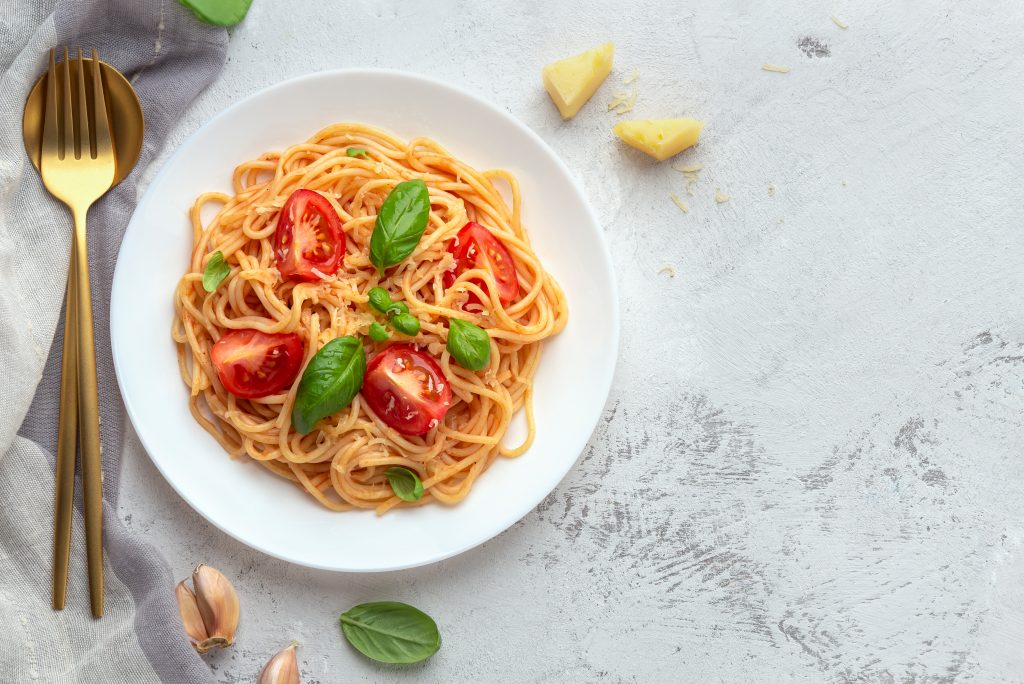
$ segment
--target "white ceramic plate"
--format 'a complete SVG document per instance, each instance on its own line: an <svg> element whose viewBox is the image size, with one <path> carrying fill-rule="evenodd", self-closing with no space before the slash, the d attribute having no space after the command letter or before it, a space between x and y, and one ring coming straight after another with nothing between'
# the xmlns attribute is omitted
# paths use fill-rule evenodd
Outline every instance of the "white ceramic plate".
<svg viewBox="0 0 1024 684"><path fill-rule="evenodd" d="M113 356L127 411L151 459L175 490L205 518L241 542L274 556L303 565L339 571L377 571L401 569L441 560L485 542L527 514L559 483L578 458L599 419L611 385L618 344L618 304L609 254L594 212L566 167L537 135L503 111L461 89L417 75L382 70L349 70L314 74L276 85L231 106L197 131L176 152L153 181L134 214L121 247L113 283L111 325ZM191 417L170 334L174 289L191 255L191 230L186 214L198 194L211 190L230 191L231 172L237 163L305 140L322 127L338 121L362 122L381 127L404 139L428 135L477 169L501 167L515 172L521 184L524 221L540 259L566 291L570 312L567 329L546 344L535 380L536 441L528 452L515 460L499 459L458 506L431 505L377 516L372 512L330 513L298 488L253 463L231 459Z"/></svg>

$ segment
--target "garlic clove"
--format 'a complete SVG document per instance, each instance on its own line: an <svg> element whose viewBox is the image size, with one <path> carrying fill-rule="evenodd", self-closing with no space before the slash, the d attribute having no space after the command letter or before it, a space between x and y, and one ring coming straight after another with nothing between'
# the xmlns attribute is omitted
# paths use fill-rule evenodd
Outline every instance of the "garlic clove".
<svg viewBox="0 0 1024 684"><path fill-rule="evenodd" d="M193 646L200 653L205 653L215 647L223 648L232 645L239 620L239 600L234 588L224 575L214 568L206 565L199 565L192 574L193 587L191 591L181 582L178 587L179 610Z"/></svg>
<svg viewBox="0 0 1024 684"><path fill-rule="evenodd" d="M290 645L273 656L265 665L260 672L257 684L300 684L300 679L296 656L296 649L299 643L293 640Z"/></svg>
<svg viewBox="0 0 1024 684"><path fill-rule="evenodd" d="M193 646L205 641L208 637L207 632L198 608L195 595L182 581L176 586L176 594L179 610L185 630Z"/></svg>

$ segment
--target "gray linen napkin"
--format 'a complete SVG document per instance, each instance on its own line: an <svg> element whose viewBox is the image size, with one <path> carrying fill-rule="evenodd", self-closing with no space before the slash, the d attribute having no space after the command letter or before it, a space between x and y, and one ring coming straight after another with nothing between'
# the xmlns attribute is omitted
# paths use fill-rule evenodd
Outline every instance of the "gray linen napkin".
<svg viewBox="0 0 1024 684"><path fill-rule="evenodd" d="M116 515L121 446L125 417L117 388L109 346L109 307L111 280L121 238L135 204L141 170L155 157L178 116L223 67L227 41L226 31L201 24L174 0L0 0L0 137L0 401L0 626L0 682L213 682L210 671L185 642L173 595L173 577L157 549L128 533ZM102 58L123 71L137 88L146 117L146 142L135 172L93 208L88 218L103 449L105 550L106 554L106 616L95 622L89 614L82 518L76 509L67 605L61 613L50 609L53 475L60 372L62 306L71 235L70 214L47 194L24 152L21 139L21 111L29 88L44 68L47 49L63 45L97 48Z"/></svg>

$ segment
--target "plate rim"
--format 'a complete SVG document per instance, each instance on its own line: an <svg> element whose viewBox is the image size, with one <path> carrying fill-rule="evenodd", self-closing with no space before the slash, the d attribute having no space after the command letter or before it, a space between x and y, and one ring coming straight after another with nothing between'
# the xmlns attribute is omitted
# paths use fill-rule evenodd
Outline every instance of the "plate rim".
<svg viewBox="0 0 1024 684"><path fill-rule="evenodd" d="M621 333L621 314L618 287L610 247L598 216L579 179L549 144L532 129L513 115L470 89L421 73L389 68L345 68L315 71L279 81L251 93L218 112L192 131L168 157L150 181L133 209L119 246L111 286L109 329L113 362L119 394L132 427L146 456L178 497L210 524L248 548L295 565L333 572L349 573L391 572L430 565L459 555L490 541L523 519L554 491L579 462L607 407L618 363ZM227 529L210 516L183 491L152 454L122 379L124 359L115 332L120 320L118 302L124 287L119 285L124 273L122 254L126 240L135 223L138 212L149 200L152 190L163 182L176 161L190 150L200 133L222 119L229 118L252 100L306 81L349 77L394 77L418 80L440 89L454 92L488 110L525 135L546 154L578 194L596 233L600 257L612 300L607 311L611 335L607 343L610 365L602 390L603 396L602 408L589 423L587 432L580 430L575 457L551 488L525 497L530 502L526 509L503 516L488 535L416 561L372 568L348 568L302 560L275 551Z"/></svg>

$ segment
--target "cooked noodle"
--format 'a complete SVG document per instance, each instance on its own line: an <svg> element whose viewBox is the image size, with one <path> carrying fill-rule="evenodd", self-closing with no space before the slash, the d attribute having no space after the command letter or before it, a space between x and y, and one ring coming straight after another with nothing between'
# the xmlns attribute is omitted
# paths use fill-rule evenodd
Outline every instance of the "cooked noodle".
<svg viewBox="0 0 1024 684"><path fill-rule="evenodd" d="M520 196L516 178L504 170L476 171L424 137L405 143L380 130L359 124L334 124L304 143L239 164L233 175L234 196L212 192L199 196L190 212L194 244L190 266L176 289L173 331L182 379L191 388L190 408L197 421L233 456L247 455L271 471L294 482L330 509L374 508L379 514L397 506L416 506L433 500L452 505L466 497L474 482L498 456L518 456L531 445L535 429L531 406L531 383L540 358L542 341L562 330L567 320L567 305L560 287L543 269L520 222ZM209 356L212 345L231 329L254 329L267 333L297 332L306 344L303 365L329 340L350 334L363 339L369 359L388 345L365 337L376 317L366 304L368 290L379 285L404 302L423 325L413 341L436 359L453 388L452 405L442 423L421 437L403 436L380 421L358 394L348 407L325 419L304 436L291 429L291 413L299 379L285 392L258 399L240 399L224 390ZM292 192L303 187L326 195L342 220L347 239L346 258L336 274L316 282L283 281L275 266L273 239L281 207ZM412 255L380 276L369 260L369 244L379 206L397 182L421 178L429 188L431 208L427 230ZM519 298L505 307L498 301L496 281L486 269L465 271L447 291L442 284L443 275L455 265L447 246L467 221L476 221L490 229L512 253L521 286ZM491 339L491 363L481 372L471 372L458 365L445 349L448 317L464 318L487 330ZM424 483L424 496L411 504L395 496L384 474L389 466L403 466L416 472ZM206 259L219 249L233 271L212 294L202 288ZM529 436L517 447L501 444L514 414L525 405ZM460 308L471 291L483 305L483 314L467 313ZM208 203L222 205L214 218L204 227L199 214ZM511 210L494 186L493 181L505 181L511 190ZM350 157L345 153L350 146L367 150L367 157Z"/></svg>

